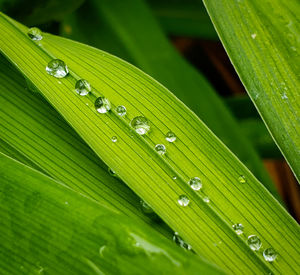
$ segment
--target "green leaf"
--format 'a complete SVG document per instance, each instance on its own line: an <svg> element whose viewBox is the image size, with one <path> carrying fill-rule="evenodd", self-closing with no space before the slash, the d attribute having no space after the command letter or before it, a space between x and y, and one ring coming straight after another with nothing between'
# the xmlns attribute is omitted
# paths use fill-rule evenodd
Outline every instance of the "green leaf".
<svg viewBox="0 0 300 275"><path fill-rule="evenodd" d="M226 107L210 85L201 74L200 74L178 54L164 35L150 10L144 2L140 0L117 0L113 1L104 0L100 1L90 1L78 11L73 19L74 25L68 27L75 32L75 39L80 38L80 41L115 54L126 54L125 59L130 61L162 83L198 115L208 126L244 163L264 184L272 193L275 197L279 198L278 194L272 182L266 172L259 157L250 143L242 134L238 125ZM92 26L85 18L87 17L92 18ZM112 37L110 43L106 40Z"/></svg>
<svg viewBox="0 0 300 275"><path fill-rule="evenodd" d="M80 195L58 182L15 161L0 153L0 274L38 274L43 273L54 274L158 274L162 272L170 274L199 274L199 272L206 274L223 274L218 269L196 256L185 252L161 236L148 226L139 223L107 207Z"/></svg>
<svg viewBox="0 0 300 275"><path fill-rule="evenodd" d="M299 18L297 17L300 13L300 2L296 0L286 1L275 0L271 1L249 0L238 1L230 0L204 0L205 4L223 44L235 68L270 132L299 181L300 177L300 156L299 152L300 146L299 94L300 78L299 80L300 62L299 52L300 46Z"/></svg>
<svg viewBox="0 0 300 275"><path fill-rule="evenodd" d="M108 168L94 153L84 142L78 135L63 119L37 92L33 92L28 89L24 78L2 57L0 60L0 104L1 108L0 112L1 116L0 123L0 151L36 169L38 169L54 178L63 182L73 189L94 199L121 211L128 216L138 218L150 224L155 228L170 238L170 232L166 229L164 225L155 223L151 218L142 213L140 205L140 199L122 182L108 173Z"/></svg>
<svg viewBox="0 0 300 275"><path fill-rule="evenodd" d="M299 269L298 257L300 248L298 236L300 232L299 226L293 219L247 169L185 105L172 95L169 91L140 70L121 60L97 49L59 37L44 34L44 39L39 42L30 41L26 34L27 29L19 26L1 13L0 20L0 48L3 53L34 85L63 116L106 164L117 172L121 179L135 192L154 208L158 214L193 247L194 251L230 272L241 273L292 273ZM272 264L266 262L263 257L262 249L258 252L252 251L247 244L247 236L257 234L263 243L263 248L272 247L279 253L279 259ZM71 70L67 77L58 79L46 74L45 67L53 57L63 59ZM134 117L143 115L150 120L151 132L144 136L138 135L129 124ZM79 78L87 79L92 85L92 93L85 97L79 96L74 90L75 81ZM112 110L105 114L99 114L94 107L95 98L105 96L111 101ZM191 177L200 177L203 184L202 190L196 192L187 184ZM176 134L178 140L166 145L165 135L170 130ZM154 145L164 143L168 152L163 156L154 151ZM115 107L121 104L127 107L127 116L121 117L116 114ZM244 227L244 234L238 236L231 227L235 223L242 223ZM186 195L191 202L185 208L179 205L178 200L181 195ZM110 141L113 136L117 136L118 142Z"/></svg>
<svg viewBox="0 0 300 275"><path fill-rule="evenodd" d="M182 36L187 37L187 36L200 38L207 39L218 40L218 36L214 29L210 19L202 3L197 0L147 0L147 1L165 32L171 35Z"/></svg>

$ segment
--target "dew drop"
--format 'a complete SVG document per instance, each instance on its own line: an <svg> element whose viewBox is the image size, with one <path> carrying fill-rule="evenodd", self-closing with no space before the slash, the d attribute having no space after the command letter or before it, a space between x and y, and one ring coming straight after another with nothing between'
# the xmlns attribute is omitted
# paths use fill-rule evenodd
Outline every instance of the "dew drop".
<svg viewBox="0 0 300 275"><path fill-rule="evenodd" d="M241 175L240 175L238 179L239 182L242 183L246 183L246 179L245 176Z"/></svg>
<svg viewBox="0 0 300 275"><path fill-rule="evenodd" d="M150 129L150 125L148 119L142 116L138 116L134 118L133 118L130 124L131 124L131 126L139 135L143 135L147 133Z"/></svg>
<svg viewBox="0 0 300 275"><path fill-rule="evenodd" d="M255 39L257 35L258 34L255 33L251 34L252 39Z"/></svg>
<svg viewBox="0 0 300 275"><path fill-rule="evenodd" d="M48 64L46 68L46 70L48 74L53 76L57 78L64 78L69 72L69 71L66 65L63 60L57 59L52 59Z"/></svg>
<svg viewBox="0 0 300 275"><path fill-rule="evenodd" d="M177 176L173 176L172 179L175 180L177 179Z"/></svg>
<svg viewBox="0 0 300 275"><path fill-rule="evenodd" d="M207 203L211 202L210 201L209 196L208 198L207 196L203 198L203 201Z"/></svg>
<svg viewBox="0 0 300 275"><path fill-rule="evenodd" d="M164 155L166 152L166 147L162 144L157 144L155 147L156 152L161 155Z"/></svg>
<svg viewBox="0 0 300 275"><path fill-rule="evenodd" d="M118 141L116 140L118 140L116 136L113 136L111 139L113 143L114 141L114 143Z"/></svg>
<svg viewBox="0 0 300 275"><path fill-rule="evenodd" d="M201 189L202 187L202 183L200 179L201 178L195 177L193 178L191 178L188 183L189 183L190 187L194 190L197 191Z"/></svg>
<svg viewBox="0 0 300 275"><path fill-rule="evenodd" d="M277 257L277 252L272 248L268 248L264 250L263 253L264 259L268 262L273 262Z"/></svg>
<svg viewBox="0 0 300 275"><path fill-rule="evenodd" d="M150 207L151 206L144 201L142 199L140 202L142 212L145 214L150 214L154 213L153 209Z"/></svg>
<svg viewBox="0 0 300 275"><path fill-rule="evenodd" d="M240 223L236 223L238 224L235 224L232 226L233 228L236 233L236 234L240 235L243 234L244 226Z"/></svg>
<svg viewBox="0 0 300 275"><path fill-rule="evenodd" d="M188 197L184 195L180 195L178 199L178 204L181 206L186 207L190 202L189 198Z"/></svg>
<svg viewBox="0 0 300 275"><path fill-rule="evenodd" d="M166 140L171 143L175 141L177 137L176 136L173 132L172 133L171 131L167 133L165 137Z"/></svg>
<svg viewBox="0 0 300 275"><path fill-rule="evenodd" d="M258 236L254 235L250 235L248 238L247 243L252 250L256 251L260 249L262 244L261 241Z"/></svg>
<svg viewBox="0 0 300 275"><path fill-rule="evenodd" d="M107 98L103 97L98 97L95 101L94 105L97 112L102 113L106 113L111 109L111 105L109 100Z"/></svg>
<svg viewBox="0 0 300 275"><path fill-rule="evenodd" d="M89 82L88 81L84 79L81 79L77 81L75 85L75 90L79 95L84 96L88 94L91 90L91 86Z"/></svg>
<svg viewBox="0 0 300 275"><path fill-rule="evenodd" d="M126 112L126 107L122 105L120 105L116 107L116 111L119 116L125 116L127 111Z"/></svg>
<svg viewBox="0 0 300 275"><path fill-rule="evenodd" d="M192 248L192 246L185 242L176 231L173 236L173 241L178 245L186 250L191 250Z"/></svg>
<svg viewBox="0 0 300 275"><path fill-rule="evenodd" d="M27 33L30 38L35 41L39 41L43 39L42 33L40 29L35 27L33 27L29 29Z"/></svg>
<svg viewBox="0 0 300 275"><path fill-rule="evenodd" d="M111 176L117 176L116 172L114 170L110 168L108 168L108 171Z"/></svg>

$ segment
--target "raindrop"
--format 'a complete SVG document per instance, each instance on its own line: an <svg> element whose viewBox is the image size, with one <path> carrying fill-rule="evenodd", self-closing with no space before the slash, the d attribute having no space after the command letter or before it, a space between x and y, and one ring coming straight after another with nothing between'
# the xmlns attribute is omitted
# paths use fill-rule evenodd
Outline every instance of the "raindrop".
<svg viewBox="0 0 300 275"><path fill-rule="evenodd" d="M157 144L155 147L156 152L161 155L164 155L166 152L166 147L162 144Z"/></svg>
<svg viewBox="0 0 300 275"><path fill-rule="evenodd" d="M75 90L79 95L84 96L88 94L91 90L91 86L89 82L88 81L84 79L81 79L77 81L75 85Z"/></svg>
<svg viewBox="0 0 300 275"><path fill-rule="evenodd" d="M178 199L178 203L181 207L182 206L186 207L190 202L190 201L188 197L184 195L180 195Z"/></svg>
<svg viewBox="0 0 300 275"><path fill-rule="evenodd" d="M126 114L126 107L122 105L120 105L116 107L116 111L119 116L125 116Z"/></svg>
<svg viewBox="0 0 300 275"><path fill-rule="evenodd" d="M108 168L108 171L111 176L117 176L116 173L112 168Z"/></svg>
<svg viewBox="0 0 300 275"><path fill-rule="evenodd" d="M142 212L145 214L150 214L154 213L153 209L149 206L151 205L148 205L145 201L141 200L140 203Z"/></svg>
<svg viewBox="0 0 300 275"><path fill-rule="evenodd" d="M250 235L248 238L247 243L252 250L256 251L260 249L262 244L261 241L258 236L254 235Z"/></svg>
<svg viewBox="0 0 300 275"><path fill-rule="evenodd" d="M264 250L263 253L264 259L269 262L273 262L277 257L277 252L272 248L268 248Z"/></svg>
<svg viewBox="0 0 300 275"><path fill-rule="evenodd" d="M202 183L200 179L201 178L195 177L193 178L191 178L188 183L189 183L190 187L194 190L197 191L201 189L202 187Z"/></svg>
<svg viewBox="0 0 300 275"><path fill-rule="evenodd" d="M171 131L167 133L165 137L166 140L171 143L175 141L177 137L176 136L173 132L172 133Z"/></svg>
<svg viewBox="0 0 300 275"><path fill-rule="evenodd" d="M239 182L242 183L246 183L246 179L245 176L241 175L240 175L238 179Z"/></svg>
<svg viewBox="0 0 300 275"><path fill-rule="evenodd" d="M69 72L69 71L66 65L63 60L57 59L52 59L48 64L46 68L46 70L48 74L53 76L57 78L64 78Z"/></svg>
<svg viewBox="0 0 300 275"><path fill-rule="evenodd" d="M191 250L192 248L192 246L187 243L181 238L177 232L175 232L173 236L173 241L178 245L183 248L187 250Z"/></svg>
<svg viewBox="0 0 300 275"><path fill-rule="evenodd" d="M240 223L236 223L238 224L235 224L232 226L233 228L236 233L236 234L240 235L243 234L244 226Z"/></svg>
<svg viewBox="0 0 300 275"><path fill-rule="evenodd" d="M42 33L41 30L35 27L33 27L29 29L27 33L30 38L35 41L39 41L43 39Z"/></svg>
<svg viewBox="0 0 300 275"><path fill-rule="evenodd" d="M147 133L150 129L150 125L148 119L142 116L138 116L134 118L133 118L130 124L131 124L131 126L139 135L143 135Z"/></svg>
<svg viewBox="0 0 300 275"><path fill-rule="evenodd" d="M111 138L112 142L115 142L113 143L117 142L117 138L118 137L114 136Z"/></svg>
<svg viewBox="0 0 300 275"><path fill-rule="evenodd" d="M175 180L177 179L177 176L173 176L172 179Z"/></svg>
<svg viewBox="0 0 300 275"><path fill-rule="evenodd" d="M203 201L207 203L211 202L210 201L209 196L208 198L207 196L203 198Z"/></svg>
<svg viewBox="0 0 300 275"><path fill-rule="evenodd" d="M102 113L106 113L111 109L111 105L109 100L107 98L103 97L98 97L95 101L94 105L95 107L97 112Z"/></svg>

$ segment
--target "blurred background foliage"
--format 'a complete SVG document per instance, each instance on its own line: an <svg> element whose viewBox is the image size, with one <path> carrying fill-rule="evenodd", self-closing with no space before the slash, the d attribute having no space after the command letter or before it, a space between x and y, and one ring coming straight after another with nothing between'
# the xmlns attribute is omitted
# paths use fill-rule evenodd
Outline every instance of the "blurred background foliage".
<svg viewBox="0 0 300 275"><path fill-rule="evenodd" d="M279 198L278 194L285 203L289 211L300 222L300 195L299 186L242 85L230 62L220 42L204 6L200 0L93 0L32 0L28 1L18 0L0 0L0 10L8 15L30 27L36 26L45 31L79 41L104 50L130 62L149 74L162 83L195 112L209 127L244 163L264 184L275 197Z"/></svg>

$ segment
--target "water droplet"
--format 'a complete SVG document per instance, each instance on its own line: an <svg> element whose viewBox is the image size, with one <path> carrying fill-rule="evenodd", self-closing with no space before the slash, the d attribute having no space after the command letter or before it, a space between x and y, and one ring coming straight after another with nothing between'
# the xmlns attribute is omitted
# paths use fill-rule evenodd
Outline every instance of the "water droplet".
<svg viewBox="0 0 300 275"><path fill-rule="evenodd" d="M64 78L69 72L69 71L66 65L63 60L57 59L52 59L48 64L46 68L46 70L48 74L53 76L57 78Z"/></svg>
<svg viewBox="0 0 300 275"><path fill-rule="evenodd" d="M251 34L252 39L255 39L257 35L258 34L255 33Z"/></svg>
<svg viewBox="0 0 300 275"><path fill-rule="evenodd" d="M42 33L41 30L35 27L33 27L29 29L27 33L30 38L35 41L39 41L43 39Z"/></svg>
<svg viewBox="0 0 300 275"><path fill-rule="evenodd" d="M155 147L156 152L161 155L164 155L166 152L166 147L162 144L157 144Z"/></svg>
<svg viewBox="0 0 300 275"><path fill-rule="evenodd" d="M94 103L97 112L102 113L107 113L111 108L111 106L110 102L107 98L103 97L98 97L95 102L95 105Z"/></svg>
<svg viewBox="0 0 300 275"><path fill-rule="evenodd" d="M188 182L191 188L196 191L200 190L202 187L202 183L200 179L201 178L195 177L193 178L191 178L189 182Z"/></svg>
<svg viewBox="0 0 300 275"><path fill-rule="evenodd" d="M116 172L114 170L110 168L108 168L108 171L111 176L117 176Z"/></svg>
<svg viewBox="0 0 300 275"><path fill-rule="evenodd" d="M177 176L173 176L172 179L175 180L177 179Z"/></svg>
<svg viewBox="0 0 300 275"><path fill-rule="evenodd" d="M238 224L235 224L232 226L233 228L236 233L236 234L240 235L243 234L244 226L240 223L236 223Z"/></svg>
<svg viewBox="0 0 300 275"><path fill-rule="evenodd" d="M246 183L246 179L245 176L241 175L240 175L238 179L239 182L242 183Z"/></svg>
<svg viewBox="0 0 300 275"><path fill-rule="evenodd" d="M79 95L84 96L88 94L91 90L91 86L89 82L88 81L84 79L81 79L77 81L75 85L75 90Z"/></svg>
<svg viewBox="0 0 300 275"><path fill-rule="evenodd" d="M203 198L203 201L207 203L211 202L210 201L209 196L208 198L207 196Z"/></svg>
<svg viewBox="0 0 300 275"><path fill-rule="evenodd" d="M171 131L167 133L165 137L166 140L171 143L175 141L177 137L176 136L173 132L172 133Z"/></svg>
<svg viewBox="0 0 300 275"><path fill-rule="evenodd" d="M113 143L117 142L117 138L118 137L114 136L111 138L112 142L115 142Z"/></svg>
<svg viewBox="0 0 300 275"><path fill-rule="evenodd" d="M254 235L250 235L248 238L247 243L252 250L256 251L260 249L262 244L261 241L258 236Z"/></svg>
<svg viewBox="0 0 300 275"><path fill-rule="evenodd" d="M125 116L127 111L126 112L126 107L122 105L120 105L116 107L116 111L119 116Z"/></svg>
<svg viewBox="0 0 300 275"><path fill-rule="evenodd" d="M273 262L277 257L277 252L272 248L268 248L263 251L263 255L266 261L271 262Z"/></svg>
<svg viewBox="0 0 300 275"><path fill-rule="evenodd" d="M146 214L150 214L154 213L153 209L149 206L151 205L148 205L145 201L141 200L140 203L142 212Z"/></svg>
<svg viewBox="0 0 300 275"><path fill-rule="evenodd" d="M181 247L187 250L191 250L192 248L192 246L187 243L181 238L177 232L174 232L173 239L174 242Z"/></svg>
<svg viewBox="0 0 300 275"><path fill-rule="evenodd" d="M135 129L134 130L140 135L143 135L147 133L150 129L150 125L148 119L142 116L138 116L133 119L132 119L131 123L131 127Z"/></svg>
<svg viewBox="0 0 300 275"><path fill-rule="evenodd" d="M186 207L190 202L190 201L188 197L184 195L180 195L178 199L178 203L181 207L182 206Z"/></svg>

